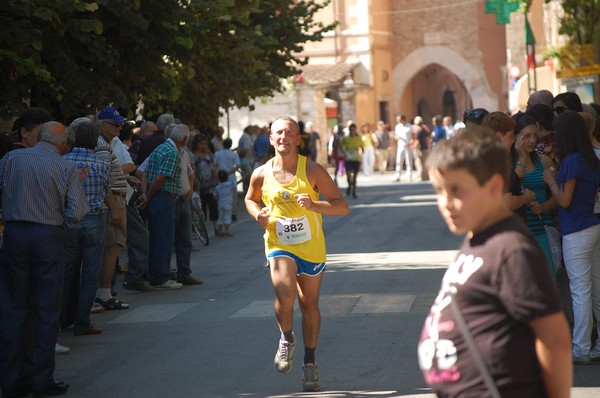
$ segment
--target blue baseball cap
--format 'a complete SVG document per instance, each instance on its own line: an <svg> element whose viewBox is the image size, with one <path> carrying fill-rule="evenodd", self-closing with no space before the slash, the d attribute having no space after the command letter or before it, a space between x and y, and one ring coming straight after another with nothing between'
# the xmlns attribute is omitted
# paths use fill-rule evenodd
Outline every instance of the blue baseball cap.
<svg viewBox="0 0 600 398"><path fill-rule="evenodd" d="M98 114L97 119L103 121L123 122L124 121L128 119L122 116L121 116L117 109L111 106L110 106L101 110Z"/></svg>

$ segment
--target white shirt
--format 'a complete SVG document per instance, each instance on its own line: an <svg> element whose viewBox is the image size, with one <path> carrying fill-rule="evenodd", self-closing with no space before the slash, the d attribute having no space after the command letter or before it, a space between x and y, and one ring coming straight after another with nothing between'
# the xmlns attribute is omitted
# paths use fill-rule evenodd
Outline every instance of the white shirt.
<svg viewBox="0 0 600 398"><path fill-rule="evenodd" d="M236 183L235 171L239 166L241 162L237 153L228 149L223 149L216 152L215 157L218 169L227 171L229 175L229 180Z"/></svg>
<svg viewBox="0 0 600 398"><path fill-rule="evenodd" d="M411 126L410 124L404 124L398 123L395 127L395 135L398 140L398 147L403 147L407 145L411 145L412 141Z"/></svg>
<svg viewBox="0 0 600 398"><path fill-rule="evenodd" d="M115 137L111 140L110 144L112 152L116 157L121 167L128 164L134 164L134 163L125 145L120 139L119 137ZM134 192L132 187L127 183L126 198L128 202Z"/></svg>

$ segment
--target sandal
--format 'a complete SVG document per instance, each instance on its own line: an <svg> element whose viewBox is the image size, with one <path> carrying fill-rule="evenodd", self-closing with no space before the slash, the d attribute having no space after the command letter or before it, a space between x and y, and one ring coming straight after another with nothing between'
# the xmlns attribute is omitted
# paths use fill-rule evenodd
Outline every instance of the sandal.
<svg viewBox="0 0 600 398"><path fill-rule="evenodd" d="M121 302L113 297L113 298L110 299L105 301L99 298L95 298L95 302L100 304L105 310L124 310L129 308L129 304Z"/></svg>

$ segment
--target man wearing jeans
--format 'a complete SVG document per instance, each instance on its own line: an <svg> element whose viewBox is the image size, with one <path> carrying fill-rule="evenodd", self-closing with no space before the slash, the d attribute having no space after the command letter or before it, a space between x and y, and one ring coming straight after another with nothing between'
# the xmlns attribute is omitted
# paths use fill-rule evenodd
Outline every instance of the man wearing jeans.
<svg viewBox="0 0 600 398"><path fill-rule="evenodd" d="M180 166L181 158L178 150L185 146L189 135L189 129L183 125L168 126L171 130L169 138L151 153L146 170L149 187L147 195L148 224L150 237L150 246L148 270L149 281L151 286L158 290L179 289L183 285L170 279L170 265L174 242L175 218L176 199L181 191L181 171Z"/></svg>
<svg viewBox="0 0 600 398"><path fill-rule="evenodd" d="M98 134L98 129L90 123L80 123L76 128L76 143L71 153L64 156L67 160L75 165L78 169L87 171L84 183L85 195L91 210L83 219L79 226L66 228L65 271L64 275L65 281L63 296L63 318L69 306L68 300L72 282L77 284L79 293L77 301L73 306L76 310L73 331L75 336L98 334L103 330L93 325L90 319L90 311L95 299L98 278L103 256L105 239L105 218L108 210L105 201L109 188L109 164L98 159L92 150L97 146ZM80 269L80 278L74 278L78 274Z"/></svg>
<svg viewBox="0 0 600 398"><path fill-rule="evenodd" d="M27 396L31 390L34 396L46 396L64 394L68 386L54 382L55 346L58 334L63 284L65 225L76 225L89 210L78 170L60 156L66 144L67 132L62 123L48 122L41 125L40 140L34 147L11 152L0 160L0 186L2 190L2 207L5 224L0 277L0 380L3 396ZM22 372L24 363L22 349L28 344L25 324L30 302L35 303L35 353L32 380L24 380Z"/></svg>

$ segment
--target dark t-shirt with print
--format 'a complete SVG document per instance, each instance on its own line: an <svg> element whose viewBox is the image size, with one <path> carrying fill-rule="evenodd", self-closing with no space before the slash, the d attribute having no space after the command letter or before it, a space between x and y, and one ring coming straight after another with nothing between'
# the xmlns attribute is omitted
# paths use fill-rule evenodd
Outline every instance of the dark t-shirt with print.
<svg viewBox="0 0 600 398"><path fill-rule="evenodd" d="M456 300L479 350L503 397L547 397L544 387L534 345L535 337L529 325L532 320L561 311L560 300L544 254L524 223L514 214L470 239L466 239L458 255L445 274L440 291L424 324L418 350L420 366L426 381L440 397L490 397L479 370L455 320L449 305L451 300Z"/></svg>

